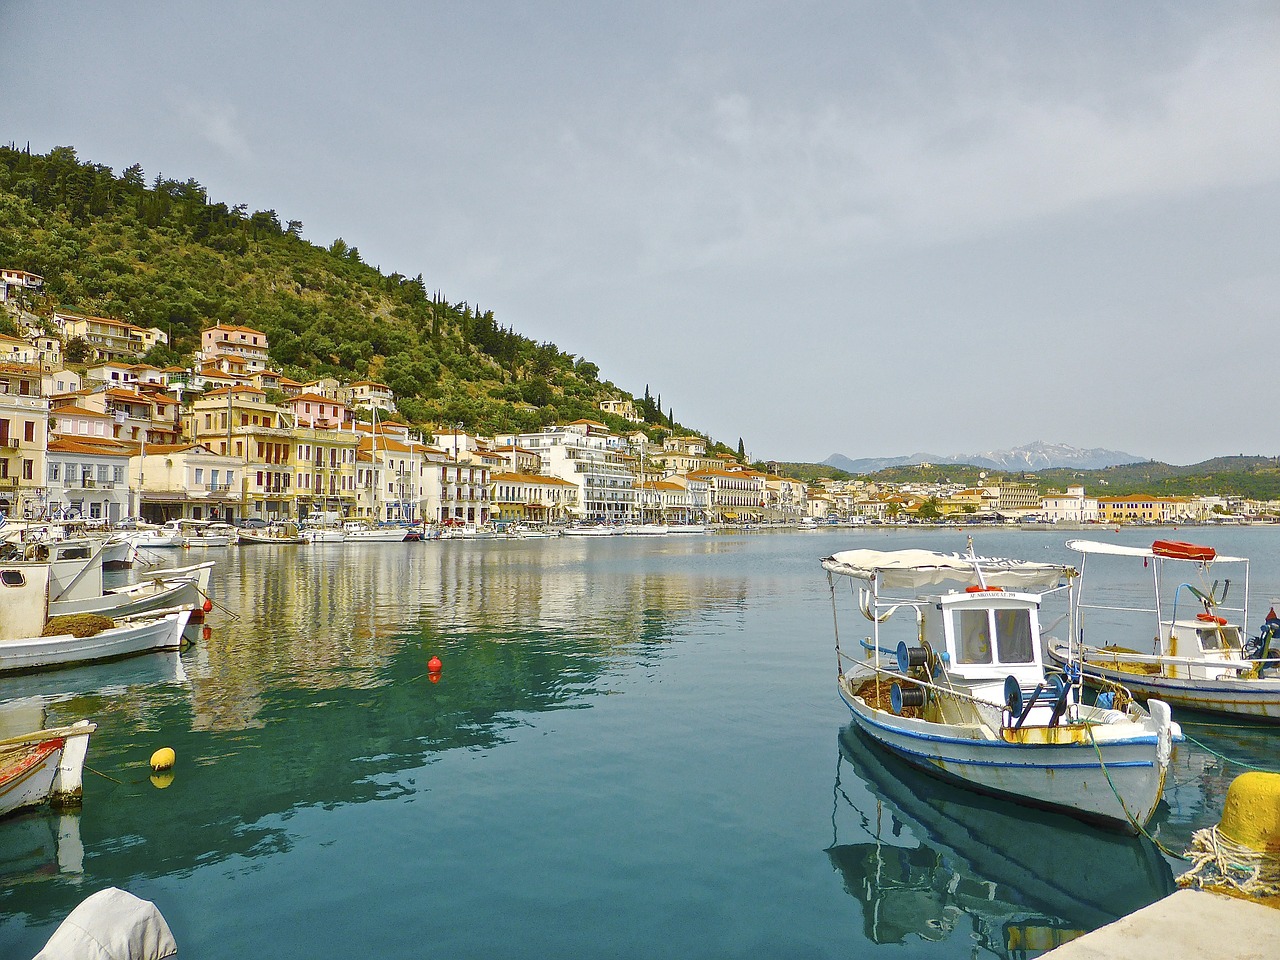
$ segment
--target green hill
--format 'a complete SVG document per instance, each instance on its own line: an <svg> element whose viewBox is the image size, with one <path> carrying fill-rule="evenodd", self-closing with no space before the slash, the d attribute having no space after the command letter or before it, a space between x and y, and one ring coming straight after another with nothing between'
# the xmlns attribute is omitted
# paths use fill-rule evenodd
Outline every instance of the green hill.
<svg viewBox="0 0 1280 960"><path fill-rule="evenodd" d="M1151 461L1093 470L1069 469L1049 469L1032 473L995 471L988 468L970 465L905 466L889 468L863 478L888 483L919 482L948 482L972 485L1017 481L1032 484L1043 493L1051 489L1064 490L1070 484L1082 484L1092 496L1119 496L1143 494L1157 496L1205 495L1238 496L1260 500L1280 499L1280 458L1253 456L1216 457L1194 465L1180 466Z"/></svg>
<svg viewBox="0 0 1280 960"><path fill-rule="evenodd" d="M623 432L635 426L599 410L598 401L631 396L600 376L599 366L547 342L537 343L500 324L491 312L431 290L423 276L386 275L362 261L357 247L337 238L327 249L302 239L302 223L284 219L273 210L248 211L244 206L212 201L198 181L156 177L148 184L138 164L117 175L109 167L79 160L73 147L56 147L45 156L0 146L0 265L43 275L46 293L34 310L47 316L55 307L116 318L169 332L171 348L160 348L146 359L161 365L188 361L203 328L218 322L255 327L268 335L272 360L286 375L305 381L322 375L382 381L395 391L402 415L415 424L459 422L480 433L525 431L589 416ZM637 406L652 437L678 425L647 388Z"/></svg>

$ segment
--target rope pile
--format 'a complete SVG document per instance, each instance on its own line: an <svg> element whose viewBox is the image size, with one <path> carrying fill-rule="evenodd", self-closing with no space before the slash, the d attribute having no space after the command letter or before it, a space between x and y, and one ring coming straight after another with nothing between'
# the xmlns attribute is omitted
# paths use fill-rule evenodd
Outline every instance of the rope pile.
<svg viewBox="0 0 1280 960"><path fill-rule="evenodd" d="M1176 882L1179 887L1206 888L1226 888L1252 898L1280 897L1280 853L1269 851L1260 851L1236 843L1223 835L1216 825L1194 832L1191 847L1183 856L1193 863L1190 869L1178 877Z"/></svg>

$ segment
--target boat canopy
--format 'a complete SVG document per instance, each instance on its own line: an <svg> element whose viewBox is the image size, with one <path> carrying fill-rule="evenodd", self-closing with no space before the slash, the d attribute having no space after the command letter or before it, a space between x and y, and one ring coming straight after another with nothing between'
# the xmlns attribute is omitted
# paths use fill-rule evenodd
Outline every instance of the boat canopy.
<svg viewBox="0 0 1280 960"><path fill-rule="evenodd" d="M823 567L830 572L870 582L878 578L884 587L900 589L917 589L956 580L969 585L979 585L978 569L981 569L981 584L993 587L1044 590L1058 586L1062 579L1076 577L1076 571L1072 566L1017 560L942 553L916 549L885 551L860 549L839 552L822 560Z"/></svg>
<svg viewBox="0 0 1280 960"><path fill-rule="evenodd" d="M1227 556L1219 554L1208 561L1201 561L1193 557L1178 557L1165 553L1156 552L1151 546L1129 546L1115 543L1078 539L1066 541L1067 548L1085 555L1099 555L1122 556L1149 559L1189 559L1198 562L1221 562L1242 563L1247 562L1246 558Z"/></svg>

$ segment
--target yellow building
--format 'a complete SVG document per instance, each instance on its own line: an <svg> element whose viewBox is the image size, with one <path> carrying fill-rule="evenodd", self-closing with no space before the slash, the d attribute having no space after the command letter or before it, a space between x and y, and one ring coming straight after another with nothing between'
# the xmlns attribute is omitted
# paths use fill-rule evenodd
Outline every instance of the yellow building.
<svg viewBox="0 0 1280 960"><path fill-rule="evenodd" d="M53 318L66 340L81 339L87 344L96 360L111 360L120 358L141 356L158 344L168 344L168 336L158 328L143 328L117 319L79 315L55 310Z"/></svg>
<svg viewBox="0 0 1280 960"><path fill-rule="evenodd" d="M295 484L296 441L290 420L281 408L267 402L264 391L245 385L212 389L194 402L186 417L186 437L208 446L212 452L233 458L240 464L238 496L244 516L265 518L295 516L298 493Z"/></svg>
<svg viewBox="0 0 1280 960"><path fill-rule="evenodd" d="M1174 502L1172 498L1155 497L1143 495L1134 495L1125 497L1098 497L1098 518L1100 522L1109 523L1143 522L1156 524L1169 522L1172 518Z"/></svg>

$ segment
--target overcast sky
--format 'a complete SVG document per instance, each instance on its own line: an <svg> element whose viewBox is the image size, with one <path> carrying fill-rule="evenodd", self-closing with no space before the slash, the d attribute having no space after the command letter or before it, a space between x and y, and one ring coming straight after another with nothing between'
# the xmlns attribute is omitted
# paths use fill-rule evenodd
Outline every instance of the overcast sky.
<svg viewBox="0 0 1280 960"><path fill-rule="evenodd" d="M326 245L339 235L385 272L422 273L430 288L494 311L499 322L597 363L606 378L639 396L647 385L680 420L763 459L976 453L1042 439L1187 464L1220 454L1280 452L1275 403L1280 305L1280 3L755 2L539 3L115 0L0 0L0 138L38 151L69 144L86 160L204 183L213 198L303 221L306 238Z"/></svg>

